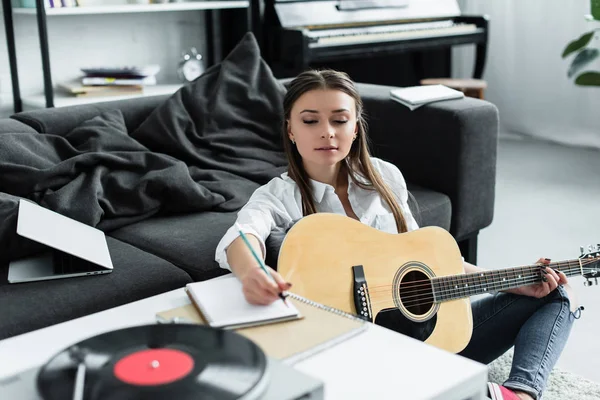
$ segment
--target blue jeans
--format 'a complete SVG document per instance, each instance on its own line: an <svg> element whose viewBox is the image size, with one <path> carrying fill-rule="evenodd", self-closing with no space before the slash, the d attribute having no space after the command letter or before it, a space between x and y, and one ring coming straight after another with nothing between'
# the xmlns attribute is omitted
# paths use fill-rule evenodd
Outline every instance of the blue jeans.
<svg viewBox="0 0 600 400"><path fill-rule="evenodd" d="M579 317L580 309L573 314L570 310L570 303L564 288L560 286L546 297L540 299L501 292L472 302L473 324L473 332L471 340L465 349L458 354L482 363L487 364L499 357L514 345L514 354L512 368L509 376L503 385L511 389L523 391L539 400L546 385L547 380L565 345L574 320Z"/></svg>

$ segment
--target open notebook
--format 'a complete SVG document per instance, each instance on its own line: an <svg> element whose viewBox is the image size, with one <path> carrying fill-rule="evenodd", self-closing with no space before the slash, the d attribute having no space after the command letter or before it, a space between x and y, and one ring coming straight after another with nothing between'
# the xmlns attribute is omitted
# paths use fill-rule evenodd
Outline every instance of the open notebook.
<svg viewBox="0 0 600 400"><path fill-rule="evenodd" d="M224 278L186 284L186 292L194 304L202 314L210 326L220 328L236 328L260 325L296 319L303 317L294 304L289 301L278 300L266 306L262 305L254 305L247 302L243 294L241 282L236 278L232 276Z"/></svg>

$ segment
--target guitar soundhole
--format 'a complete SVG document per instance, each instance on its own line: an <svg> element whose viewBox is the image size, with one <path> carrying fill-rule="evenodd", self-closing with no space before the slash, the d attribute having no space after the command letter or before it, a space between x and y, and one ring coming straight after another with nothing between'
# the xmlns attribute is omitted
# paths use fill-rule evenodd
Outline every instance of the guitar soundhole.
<svg viewBox="0 0 600 400"><path fill-rule="evenodd" d="M430 311L433 305L433 296L431 282L428 276L419 271L410 271L404 275L399 286L400 286L398 291L402 305L411 313L418 316L425 314Z"/></svg>

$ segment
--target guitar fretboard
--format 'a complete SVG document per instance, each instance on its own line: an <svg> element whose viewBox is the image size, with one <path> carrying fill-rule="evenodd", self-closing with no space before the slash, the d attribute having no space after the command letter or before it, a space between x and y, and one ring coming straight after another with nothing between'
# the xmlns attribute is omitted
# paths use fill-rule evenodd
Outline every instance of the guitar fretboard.
<svg viewBox="0 0 600 400"><path fill-rule="evenodd" d="M431 280L435 300L439 302L467 297L475 295L520 287L542 281L542 273L539 265L530 265L496 270L444 277L436 277ZM548 266L555 270L563 272L567 277L579 275L583 275L583 269L579 259L550 263Z"/></svg>

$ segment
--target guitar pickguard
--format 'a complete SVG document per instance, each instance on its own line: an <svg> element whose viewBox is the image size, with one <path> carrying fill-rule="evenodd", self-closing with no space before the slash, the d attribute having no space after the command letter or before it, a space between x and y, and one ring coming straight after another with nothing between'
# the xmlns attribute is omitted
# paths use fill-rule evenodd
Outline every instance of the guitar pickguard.
<svg viewBox="0 0 600 400"><path fill-rule="evenodd" d="M375 324L382 326L421 341L425 341L431 335L435 328L436 324L437 316L434 316L426 321L422 322L414 322L407 318L397 309L387 309L382 311L375 316Z"/></svg>

